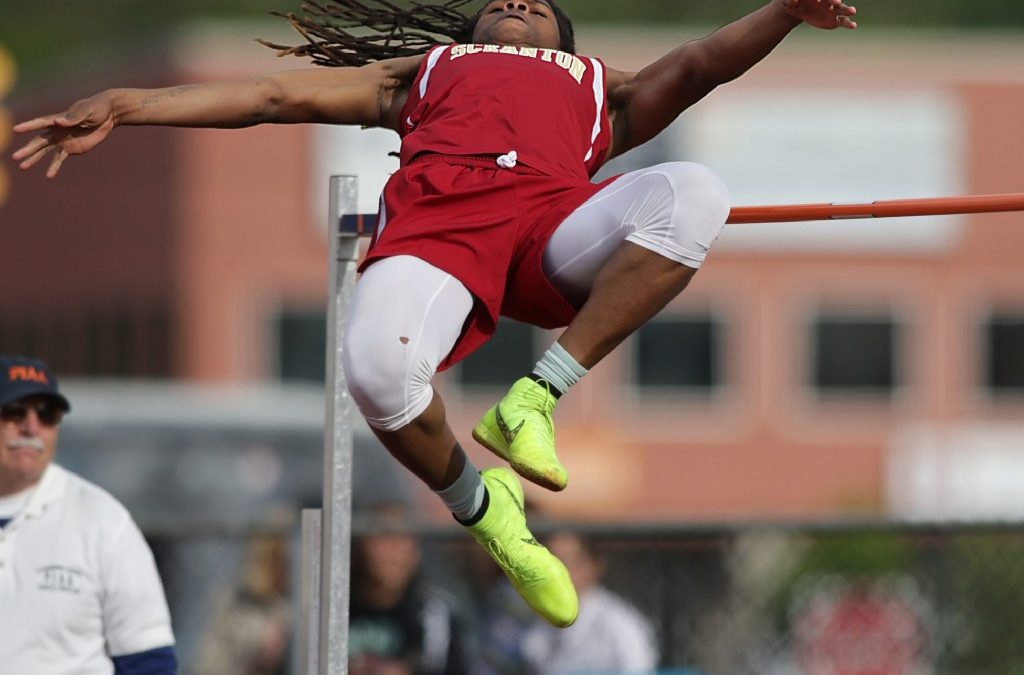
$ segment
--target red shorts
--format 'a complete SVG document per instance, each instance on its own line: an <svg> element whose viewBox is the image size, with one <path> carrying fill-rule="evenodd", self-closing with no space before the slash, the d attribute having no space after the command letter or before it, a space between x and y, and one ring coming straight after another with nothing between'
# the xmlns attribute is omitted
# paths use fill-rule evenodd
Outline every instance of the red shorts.
<svg viewBox="0 0 1024 675"><path fill-rule="evenodd" d="M567 325L577 311L550 284L542 269L542 254L553 232L566 217L604 186L581 179L546 176L522 166L509 170L498 168L492 158L428 155L394 173L384 189L384 209L360 272L377 259L397 255L412 255L457 277L475 298L474 307L453 350L440 365L439 371L450 367L485 343L494 333L499 314L546 329Z"/></svg>

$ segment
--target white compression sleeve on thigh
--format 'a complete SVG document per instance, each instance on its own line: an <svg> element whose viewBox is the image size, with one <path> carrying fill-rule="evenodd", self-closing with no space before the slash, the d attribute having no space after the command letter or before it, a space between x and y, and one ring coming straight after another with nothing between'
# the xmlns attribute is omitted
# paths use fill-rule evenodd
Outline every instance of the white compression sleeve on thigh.
<svg viewBox="0 0 1024 675"><path fill-rule="evenodd" d="M651 199L657 203L656 214L650 223L640 223L625 239L693 268L700 268L711 246L719 235L729 213L728 193L722 181L708 169L698 164L686 162L675 162L658 165L649 170L649 175L659 176L669 189L669 194L663 189L652 192Z"/></svg>
<svg viewBox="0 0 1024 675"><path fill-rule="evenodd" d="M455 345L473 305L473 297L462 283L446 272L412 256L393 256L370 264L357 283L345 331L343 361L349 391L370 426L387 431L394 431L407 425L423 412L432 400L433 392L430 382L438 366Z"/></svg>
<svg viewBox="0 0 1024 675"><path fill-rule="evenodd" d="M709 170L698 164L674 161L625 174L606 186L568 216L553 234L544 252L543 269L553 284L569 301L578 306L585 300L599 271L623 241L627 240L689 267L699 268L729 213L728 195L724 184Z"/></svg>

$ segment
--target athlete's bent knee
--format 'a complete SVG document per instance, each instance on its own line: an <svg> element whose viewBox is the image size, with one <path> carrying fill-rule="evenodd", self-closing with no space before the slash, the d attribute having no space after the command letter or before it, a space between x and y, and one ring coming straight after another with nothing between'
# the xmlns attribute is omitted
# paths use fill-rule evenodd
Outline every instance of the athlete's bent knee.
<svg viewBox="0 0 1024 675"><path fill-rule="evenodd" d="M684 197L684 206L691 210L701 210L708 219L724 224L730 210L730 201L727 187L718 175L704 165L692 162L672 162L659 165L658 169L667 175L672 182L677 194Z"/></svg>
<svg viewBox="0 0 1024 675"><path fill-rule="evenodd" d="M724 226L730 210L730 202L727 188L721 179L708 168L700 164L689 162L675 162L663 165L663 172L671 178L675 195L675 203L672 221L675 241L685 254L684 264L699 267Z"/></svg>
<svg viewBox="0 0 1024 675"><path fill-rule="evenodd" d="M413 422L427 409L433 399L432 379L438 366L455 345L473 305L473 298L467 289L450 274L416 257L402 255L382 259L366 269L357 284L348 315L344 338L343 365L350 393L369 424L377 430L395 431Z"/></svg>
<svg viewBox="0 0 1024 675"><path fill-rule="evenodd" d="M646 173L647 178L656 180L650 187L650 207L641 210L648 215L627 239L687 266L699 268L724 225L730 210L728 191L719 177L703 165L690 162L670 162L651 167Z"/></svg>
<svg viewBox="0 0 1024 675"><path fill-rule="evenodd" d="M433 396L430 381L434 371L434 366L416 357L415 350L411 350L395 335L388 341L365 322L353 321L346 329L343 353L343 365L348 389L360 411L370 426L385 431L395 431L409 424L427 408Z"/></svg>

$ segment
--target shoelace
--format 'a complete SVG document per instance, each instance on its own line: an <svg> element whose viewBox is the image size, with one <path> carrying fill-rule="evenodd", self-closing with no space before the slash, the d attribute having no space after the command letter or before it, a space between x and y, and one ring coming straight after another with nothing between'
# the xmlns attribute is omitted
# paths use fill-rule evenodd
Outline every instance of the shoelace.
<svg viewBox="0 0 1024 675"><path fill-rule="evenodd" d="M552 412L557 400L551 394L547 384L540 384L539 382L537 387L531 387L524 392L524 399L530 403L533 407L538 408L548 414Z"/></svg>
<svg viewBox="0 0 1024 675"><path fill-rule="evenodd" d="M495 538L490 538L486 546L488 551L503 569L512 572L521 582L531 585L538 583L544 579L535 568L525 567L513 559L508 553L503 545Z"/></svg>

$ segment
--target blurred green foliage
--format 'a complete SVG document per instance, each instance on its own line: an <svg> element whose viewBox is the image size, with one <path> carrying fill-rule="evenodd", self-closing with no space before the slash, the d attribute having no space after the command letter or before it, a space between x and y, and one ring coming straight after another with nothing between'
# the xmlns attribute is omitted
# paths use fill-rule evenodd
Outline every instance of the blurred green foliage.
<svg viewBox="0 0 1024 675"><path fill-rule="evenodd" d="M942 601L957 610L951 618L954 622L949 631L950 637L940 672L961 673L972 675L1024 675L1024 663L1020 663L1020 650L1014 651L1024 638L1024 627L1010 613L1015 608L1024 607L1024 572L1019 563L1024 555L1024 537L1019 532L1014 536L996 536L980 533L957 538L946 564L949 571L948 582L934 592L943 594Z"/></svg>
<svg viewBox="0 0 1024 675"><path fill-rule="evenodd" d="M769 604L780 628L790 621L789 612L793 605L795 594L810 582L827 577L839 577L850 583L867 583L906 573L913 568L915 552L911 544L905 539L894 537L887 533L841 533L834 536L824 536L808 541L799 558L795 561L789 573L781 577Z"/></svg>
<svg viewBox="0 0 1024 675"><path fill-rule="evenodd" d="M838 575L846 578L863 580L880 578L903 572L911 568L914 551L907 541L884 534L867 533L818 538L805 552L800 568L800 575Z"/></svg>
<svg viewBox="0 0 1024 675"><path fill-rule="evenodd" d="M800 556L793 561L790 571L781 577L768 605L781 632L791 631L792 610L800 592L823 579L836 578L847 584L867 584L888 579L912 580L930 606L941 611L935 616L925 618L932 643L935 671L952 675L1024 675L1024 666L1019 657L1024 628L1013 613L1024 606L1024 571L1020 564L1024 551L1024 532L989 533L978 531L946 536L908 538L886 533L841 533L810 538Z"/></svg>
<svg viewBox="0 0 1024 675"><path fill-rule="evenodd" d="M60 69L86 56L96 55L101 57L132 53L151 45L170 33L184 22L200 18L230 18L263 19L271 9L298 3L292 0L1 0L2 4L0 24L0 40L14 55L23 73Z"/></svg>
<svg viewBox="0 0 1024 675"><path fill-rule="evenodd" d="M269 10L298 11L302 0L3 0L0 12L0 41L14 53L23 71L58 69L85 54L124 54L152 43L185 21L201 18L238 18L250 20L265 19ZM929 0L923 3L916 0L863 0L857 3L862 27L892 26L960 28L1024 29L1024 3L1019 0ZM559 0L561 4L577 23L644 24L672 25L677 24L721 25L761 6L765 0Z"/></svg>

